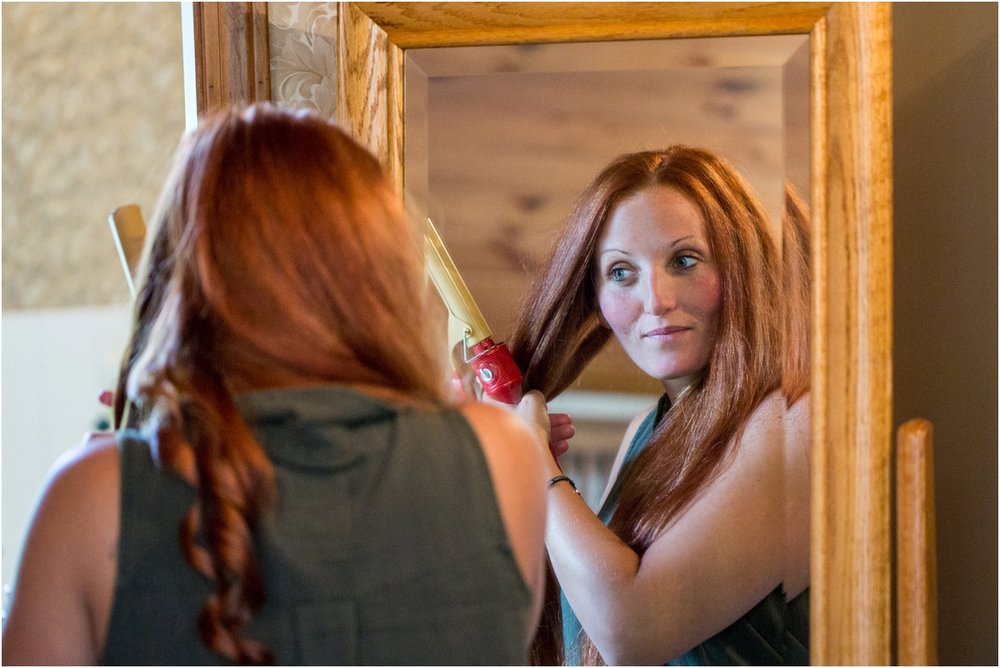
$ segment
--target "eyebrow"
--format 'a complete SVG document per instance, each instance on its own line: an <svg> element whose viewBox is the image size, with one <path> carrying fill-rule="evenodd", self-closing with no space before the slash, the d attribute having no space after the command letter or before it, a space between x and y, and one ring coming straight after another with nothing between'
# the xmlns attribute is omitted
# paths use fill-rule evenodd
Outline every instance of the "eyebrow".
<svg viewBox="0 0 1000 668"><path fill-rule="evenodd" d="M676 239L668 244L668 247L672 248L676 246L682 242L689 239L694 239L698 238L694 235L688 235ZM624 255L630 255L630 253L621 249L615 248L608 248L601 251L600 254L602 255L609 252L618 252Z"/></svg>

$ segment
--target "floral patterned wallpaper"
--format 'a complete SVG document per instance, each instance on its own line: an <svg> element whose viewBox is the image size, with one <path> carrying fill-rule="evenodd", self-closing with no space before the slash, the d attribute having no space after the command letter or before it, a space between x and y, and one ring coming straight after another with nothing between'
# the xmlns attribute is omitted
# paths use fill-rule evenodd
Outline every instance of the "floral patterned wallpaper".
<svg viewBox="0 0 1000 668"><path fill-rule="evenodd" d="M279 106L312 108L331 119L335 115L336 83L337 3L268 3L271 74L271 97Z"/></svg>

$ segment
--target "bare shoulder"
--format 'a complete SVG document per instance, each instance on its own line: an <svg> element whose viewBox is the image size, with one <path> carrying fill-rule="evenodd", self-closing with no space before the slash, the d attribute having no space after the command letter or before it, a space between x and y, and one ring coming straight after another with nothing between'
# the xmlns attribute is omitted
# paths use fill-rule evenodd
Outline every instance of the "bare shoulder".
<svg viewBox="0 0 1000 668"><path fill-rule="evenodd" d="M775 390L767 395L756 407L752 413L747 423L747 428L760 428L769 429L774 426L781 428L783 423L785 408L785 402L784 397L780 390Z"/></svg>
<svg viewBox="0 0 1000 668"><path fill-rule="evenodd" d="M115 549L119 530L120 475L117 442L113 434L88 434L77 446L65 454L52 468L28 531L18 572L10 613L4 631L4 663L94 664L102 646L109 616L117 562Z"/></svg>
<svg viewBox="0 0 1000 668"><path fill-rule="evenodd" d="M542 480L543 462L541 451L546 447L540 429L530 426L512 412L499 407L479 402L471 402L462 406L460 410L477 436L493 477L495 486L513 485L533 487ZM504 490L498 489L502 496Z"/></svg>
<svg viewBox="0 0 1000 668"><path fill-rule="evenodd" d="M548 447L541 439L540 431L531 427L509 411L495 406L476 402L463 405L460 410L472 427L480 443L489 469L501 515L521 573L535 600L536 613L541 600L544 579L545 484L542 451Z"/></svg>
<svg viewBox="0 0 1000 668"><path fill-rule="evenodd" d="M39 513L48 525L59 528L67 540L77 543L81 549L80 560L95 546L99 546L92 556L95 562L106 561L108 547L117 543L120 496L120 457L117 439L112 433L88 433L77 446L61 457L54 466L47 482Z"/></svg>
<svg viewBox="0 0 1000 668"><path fill-rule="evenodd" d="M112 492L117 502L120 458L117 439L113 433L99 432L86 434L80 443L60 457L53 466L46 487L47 496L69 495L75 497L83 496L93 501L97 501L108 492ZM110 488L106 483L115 483Z"/></svg>
<svg viewBox="0 0 1000 668"><path fill-rule="evenodd" d="M810 395L806 393L786 410L784 429L785 441L786 544L786 573L784 583L788 597L794 597L808 586L810 578L811 494L810 456L811 449Z"/></svg>
<svg viewBox="0 0 1000 668"><path fill-rule="evenodd" d="M780 391L776 391L767 395L754 409L747 420L742 431L739 436L739 446L737 450L737 456L753 453L760 454L763 449L776 452L781 452L784 448L785 399Z"/></svg>
<svg viewBox="0 0 1000 668"><path fill-rule="evenodd" d="M806 393L786 409L784 424L786 443L792 448L799 450L809 450L811 432L810 409L810 394Z"/></svg>
<svg viewBox="0 0 1000 668"><path fill-rule="evenodd" d="M472 401L459 406L460 411L478 432L479 427L499 427L512 432L512 436L517 440L534 437L532 430L520 419L509 411L497 406L477 401Z"/></svg>

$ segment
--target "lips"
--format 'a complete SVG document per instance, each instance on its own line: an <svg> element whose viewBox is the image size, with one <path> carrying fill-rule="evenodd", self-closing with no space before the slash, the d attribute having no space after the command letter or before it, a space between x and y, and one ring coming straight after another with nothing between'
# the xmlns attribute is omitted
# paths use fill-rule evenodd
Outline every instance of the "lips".
<svg viewBox="0 0 1000 668"><path fill-rule="evenodd" d="M655 337L663 337L668 336L689 330L691 328L679 326L667 326L650 330L642 334L642 338Z"/></svg>

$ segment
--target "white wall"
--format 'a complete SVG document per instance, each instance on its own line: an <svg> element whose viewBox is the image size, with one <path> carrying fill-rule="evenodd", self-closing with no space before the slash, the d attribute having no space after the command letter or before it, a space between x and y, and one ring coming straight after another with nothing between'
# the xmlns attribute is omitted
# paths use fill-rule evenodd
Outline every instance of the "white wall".
<svg viewBox="0 0 1000 668"><path fill-rule="evenodd" d="M2 418L2 579L5 586L12 583L26 528L48 470L59 456L78 443L86 431L93 430L100 420L110 420L110 412L97 401L101 390L112 387L121 353L126 342L130 319L129 306L69 309L4 311L2 317Z"/></svg>

